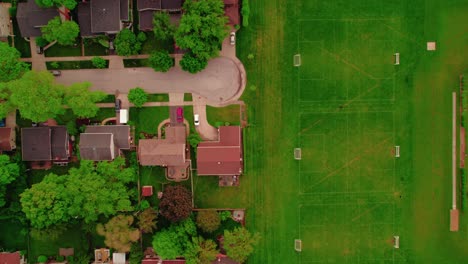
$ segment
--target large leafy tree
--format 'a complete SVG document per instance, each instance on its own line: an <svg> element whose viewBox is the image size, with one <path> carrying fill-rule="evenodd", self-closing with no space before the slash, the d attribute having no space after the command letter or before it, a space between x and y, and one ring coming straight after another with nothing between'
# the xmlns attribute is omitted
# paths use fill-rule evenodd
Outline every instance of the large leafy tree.
<svg viewBox="0 0 468 264"><path fill-rule="evenodd" d="M19 175L19 167L17 163L10 161L10 160L9 156L5 155L0 155L0 208L4 206L6 202L5 198L6 186L14 181Z"/></svg>
<svg viewBox="0 0 468 264"><path fill-rule="evenodd" d="M24 72L28 71L29 67L27 64L19 60L21 56L20 52L16 49L8 45L8 43L0 42L0 82L6 82L20 78Z"/></svg>
<svg viewBox="0 0 468 264"><path fill-rule="evenodd" d="M34 71L30 71L25 73L21 79L12 81L6 84L11 94L9 100L11 104L18 108L22 116L23 117L36 122L41 122L53 117L64 112L62 104L64 92L63 87L54 83L54 78L52 74L46 71L38 72Z"/></svg>
<svg viewBox="0 0 468 264"><path fill-rule="evenodd" d="M162 259L174 259L177 257L185 255L186 250L190 246L191 240L190 238L197 235L196 228L195 224L191 218L185 220L176 224L171 225L169 228L161 230L154 235L152 244L154 249Z"/></svg>
<svg viewBox="0 0 468 264"><path fill-rule="evenodd" d="M70 107L76 116L81 117L95 117L99 109L96 103L102 100L106 97L106 94L100 91L90 91L89 88L92 84L88 82L84 82L82 83L77 83L73 84L66 89L64 99L64 104Z"/></svg>
<svg viewBox="0 0 468 264"><path fill-rule="evenodd" d="M72 10L76 7L77 3L77 1L75 0L35 0L35 1L38 6L45 7L50 7L54 6L54 5L58 7L62 6L62 5L66 7L67 9Z"/></svg>
<svg viewBox="0 0 468 264"><path fill-rule="evenodd" d="M148 100L148 96L144 89L143 89L139 87L135 87L135 88L130 89L128 96L127 95L129 102L130 102L134 104L134 106L138 108L143 106Z"/></svg>
<svg viewBox="0 0 468 264"><path fill-rule="evenodd" d="M43 35L43 38L50 42L55 41L61 45L72 45L75 43L75 39L78 37L79 31L79 27L77 23L71 20L62 22L58 16L49 21L47 25L41 28L41 31Z"/></svg>
<svg viewBox="0 0 468 264"><path fill-rule="evenodd" d="M204 238L199 236L200 237L192 237L191 243L188 243L184 255L187 264L199 264L212 263L216 258L218 251L215 243L211 240L205 240Z"/></svg>
<svg viewBox="0 0 468 264"><path fill-rule="evenodd" d="M246 229L243 227L237 227L233 231L227 230L224 231L224 248L228 256L234 260L238 262L243 263L247 260L248 256L252 254L254 250L254 246L258 244L260 237L258 233L252 234Z"/></svg>
<svg viewBox="0 0 468 264"><path fill-rule="evenodd" d="M205 232L210 233L218 229L221 223L220 217L217 211L215 210L202 210L204 211L199 211L196 218L196 222L198 227Z"/></svg>
<svg viewBox="0 0 468 264"><path fill-rule="evenodd" d="M174 26L170 21L170 15L166 12L155 12L153 18L153 30L155 38L159 40L168 40L174 37L175 28Z"/></svg>
<svg viewBox="0 0 468 264"><path fill-rule="evenodd" d="M176 44L183 49L187 49L201 59L207 60L213 57L218 56L220 48L224 39L228 33L226 24L228 20L224 14L224 6L223 1L217 0L209 0L199 1L189 0L184 3L184 8L185 12L182 17L178 28L175 34Z"/></svg>
<svg viewBox="0 0 468 264"><path fill-rule="evenodd" d="M98 234L105 237L105 244L109 247L114 249L118 252L125 253L130 251L132 243L137 241L140 237L140 233L138 229L130 227L132 226L134 220L133 216L129 215L118 215L109 220L109 222L104 225L98 224L96 229Z"/></svg>
<svg viewBox="0 0 468 264"><path fill-rule="evenodd" d="M31 222L32 227L40 229L44 229L54 225L66 222L73 218L83 219L87 224L96 221L100 215L107 217L114 215L118 212L132 211L129 191L125 183L130 183L135 177L134 170L127 168L121 168L122 158L118 158L116 163L112 162L100 162L96 167L91 161L82 161L79 168L74 168L70 169L68 175L62 176L58 176L51 174L45 177L44 180L28 189L21 196L21 201L22 209L26 216ZM103 172L105 166L109 171Z"/></svg>
<svg viewBox="0 0 468 264"><path fill-rule="evenodd" d="M144 233L149 233L156 229L156 227L157 221L156 223L157 215L157 211L154 209L150 207L141 212L138 216L138 225L140 230Z"/></svg>
<svg viewBox="0 0 468 264"><path fill-rule="evenodd" d="M162 198L159 205L160 212L162 216L169 220L173 222L177 222L186 219L190 216L192 210L192 206L191 195L190 191L182 185L176 185L174 186L169 186L164 190Z"/></svg>
<svg viewBox="0 0 468 264"><path fill-rule="evenodd" d="M170 68L174 66L174 60L166 50L162 51L153 52L150 56L149 59L149 63L152 69L153 68L155 71L160 72L167 72Z"/></svg>
<svg viewBox="0 0 468 264"><path fill-rule="evenodd" d="M117 35L115 39L115 45L117 54L123 56L128 56L136 54L141 50L141 44L137 39L136 34L135 36L134 32L127 28L122 29Z"/></svg>
<svg viewBox="0 0 468 264"><path fill-rule="evenodd" d="M205 69L208 63L207 59L201 57L197 57L197 56L191 53L187 53L183 55L183 57L179 63L181 67L184 71L187 71L193 74L197 73Z"/></svg>

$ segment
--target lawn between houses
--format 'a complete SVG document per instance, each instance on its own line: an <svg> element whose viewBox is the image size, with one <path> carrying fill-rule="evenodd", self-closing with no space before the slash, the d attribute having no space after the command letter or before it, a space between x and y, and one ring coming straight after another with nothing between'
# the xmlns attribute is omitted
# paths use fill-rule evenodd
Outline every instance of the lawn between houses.
<svg viewBox="0 0 468 264"><path fill-rule="evenodd" d="M465 263L468 258L468 218L462 211L459 233L449 233L449 215L451 192L451 92L458 89L458 75L467 69L466 42L467 27L462 18L468 10L467 1L406 1L386 2L365 0L351 1L251 1L251 26L238 32L238 53L246 68L250 85L258 87L256 91L247 90L243 96L249 110L249 126L246 130L246 144L245 148L246 174L241 177L241 186L237 189L219 189L214 178L195 177L195 204L200 207L247 207L247 227L262 233L262 239L249 263ZM302 147L302 161L293 160L293 147ZM437 52L426 52L426 41L437 41ZM294 252L294 238L303 239L302 253ZM302 55L302 66L297 69L292 66L295 53ZM400 235L400 249L393 249L393 235ZM401 146L401 157L395 160L393 150L395 145ZM401 53L401 65L393 66L395 52ZM253 60L246 59L249 53L256 55Z"/></svg>

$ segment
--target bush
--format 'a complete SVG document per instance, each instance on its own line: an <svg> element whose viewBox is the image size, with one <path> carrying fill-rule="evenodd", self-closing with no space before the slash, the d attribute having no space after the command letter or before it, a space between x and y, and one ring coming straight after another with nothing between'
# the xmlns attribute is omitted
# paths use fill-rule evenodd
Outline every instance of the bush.
<svg viewBox="0 0 468 264"><path fill-rule="evenodd" d="M74 261L74 257L71 255L66 257L67 262L71 263L72 262Z"/></svg>
<svg viewBox="0 0 468 264"><path fill-rule="evenodd" d="M143 258L143 253L141 248L139 245L139 243L135 243L133 244L132 244L129 256L129 264L141 264L141 262Z"/></svg>
<svg viewBox="0 0 468 264"><path fill-rule="evenodd" d="M10 7L8 10L11 17L16 17L17 12L17 8L15 7Z"/></svg>
<svg viewBox="0 0 468 264"><path fill-rule="evenodd" d="M221 221L225 221L229 219L232 219L232 213L229 211L222 211L220 212L219 213L219 214Z"/></svg>
<svg viewBox="0 0 468 264"><path fill-rule="evenodd" d="M59 255L56 257L56 261L59 262L63 262L65 260L64 256Z"/></svg>
<svg viewBox="0 0 468 264"><path fill-rule="evenodd" d="M150 205L148 201L146 200L142 200L140 204L140 210L144 210L150 207Z"/></svg>
<svg viewBox="0 0 468 264"><path fill-rule="evenodd" d="M47 262L48 258L46 256L42 255L40 256L39 256L37 261L39 262L37 263L43 263Z"/></svg>
<svg viewBox="0 0 468 264"><path fill-rule="evenodd" d="M221 223L221 220L219 214L214 210L204 210L198 212L196 219L197 226L203 231L207 233L210 233L216 231L219 227Z"/></svg>
<svg viewBox="0 0 468 264"><path fill-rule="evenodd" d="M151 68L158 72L167 72L170 68L174 66L174 60L166 50L162 51L153 52L149 58L149 64Z"/></svg>
<svg viewBox="0 0 468 264"><path fill-rule="evenodd" d="M93 66L99 69L102 69L107 67L107 63L105 59L95 56L97 57L93 57L91 61L92 61Z"/></svg>
<svg viewBox="0 0 468 264"><path fill-rule="evenodd" d="M42 37L37 37L35 40L37 46L41 47L45 47L45 46L50 43L44 38Z"/></svg>
<svg viewBox="0 0 468 264"><path fill-rule="evenodd" d="M58 69L60 67L60 63L55 61L54 62L50 62L50 66L54 69Z"/></svg>
<svg viewBox="0 0 468 264"><path fill-rule="evenodd" d="M143 32L139 32L137 36L137 40L140 42L145 42L147 39L147 37L145 33Z"/></svg>
<svg viewBox="0 0 468 264"><path fill-rule="evenodd" d="M257 87L254 85L250 85L249 88L251 91L256 91Z"/></svg>
<svg viewBox="0 0 468 264"><path fill-rule="evenodd" d="M75 120L69 120L66 124L66 126L67 130L70 135L76 135L74 136L78 135L78 131Z"/></svg>
<svg viewBox="0 0 468 264"><path fill-rule="evenodd" d="M247 0L243 0L242 3L242 7L241 11L242 17L242 24L244 27L248 27L249 23L249 18L250 12L249 1Z"/></svg>
<svg viewBox="0 0 468 264"><path fill-rule="evenodd" d="M133 103L137 108L142 107L144 103L146 103L148 100L148 96L146 92L141 88L139 87L137 87L129 90L128 98L129 102Z"/></svg>
<svg viewBox="0 0 468 264"><path fill-rule="evenodd" d="M188 53L186 53L185 55L184 53L182 60L180 61L180 65L183 70L191 73L194 74L201 71L207 67L208 61L202 58L197 57L192 54Z"/></svg>
<svg viewBox="0 0 468 264"><path fill-rule="evenodd" d="M254 54L250 53L250 55L249 53L247 57L249 60L253 60L254 58Z"/></svg>

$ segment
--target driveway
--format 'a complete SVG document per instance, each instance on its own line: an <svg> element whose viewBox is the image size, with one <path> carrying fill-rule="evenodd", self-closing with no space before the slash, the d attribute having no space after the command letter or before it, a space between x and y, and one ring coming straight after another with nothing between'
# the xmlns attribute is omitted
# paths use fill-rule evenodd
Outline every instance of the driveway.
<svg viewBox="0 0 468 264"><path fill-rule="evenodd" d="M149 93L193 93L206 98L208 103L213 105L224 104L229 101L238 99L244 88L246 82L241 80L241 77L245 75L238 66L237 62L230 58L224 57L219 57L209 61L207 68L201 72L196 74L191 74L184 71L177 65L166 73L155 72L153 69L144 67L140 68L87 69L75 70L62 70L62 75L56 78L57 82L62 84L69 85L77 82L88 81L92 84L91 89L104 91L109 94L114 94L117 90L121 93L127 93L130 89L139 86Z"/></svg>

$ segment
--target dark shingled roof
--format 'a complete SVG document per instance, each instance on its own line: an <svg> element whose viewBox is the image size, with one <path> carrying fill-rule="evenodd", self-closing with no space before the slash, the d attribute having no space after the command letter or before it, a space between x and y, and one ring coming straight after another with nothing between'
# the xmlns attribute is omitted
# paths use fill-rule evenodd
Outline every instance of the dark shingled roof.
<svg viewBox="0 0 468 264"><path fill-rule="evenodd" d="M228 18L230 26L231 25L239 25L240 23L239 5L234 5L232 6L226 6L225 9L225 14Z"/></svg>
<svg viewBox="0 0 468 264"><path fill-rule="evenodd" d="M138 0L137 3L137 8L139 11L142 10L147 9L156 10L160 10L161 8L161 0Z"/></svg>
<svg viewBox="0 0 468 264"><path fill-rule="evenodd" d="M129 0L120 0L120 18L122 21L126 21L129 20Z"/></svg>
<svg viewBox="0 0 468 264"><path fill-rule="evenodd" d="M68 139L68 132L64 126L54 126L52 127L40 127L24 128L21 130L22 150L22 159L25 161L49 161L53 159L57 159L64 160L69 158Z"/></svg>
<svg viewBox="0 0 468 264"><path fill-rule="evenodd" d="M221 126L219 129L219 141L209 142L200 142L197 148L197 167L198 175L241 175L243 168L242 148L241 129L239 126Z"/></svg>
<svg viewBox="0 0 468 264"><path fill-rule="evenodd" d="M109 133L113 134L115 146L119 149L130 149L130 126L126 125L106 125L104 126L87 126L85 132L86 133Z"/></svg>
<svg viewBox="0 0 468 264"><path fill-rule="evenodd" d="M80 142L79 146L81 159L86 160L100 161L103 160L114 160L116 150L114 144L114 139L112 133L82 133L80 136Z"/></svg>
<svg viewBox="0 0 468 264"><path fill-rule="evenodd" d="M63 160L68 159L70 155L69 150L69 140L68 133L66 127L62 126L53 126L55 127L50 127L51 129L51 143L52 155L52 159Z"/></svg>
<svg viewBox="0 0 468 264"><path fill-rule="evenodd" d="M169 10L173 11L180 10L182 7L182 0L162 0L162 9L165 10Z"/></svg>
<svg viewBox="0 0 468 264"><path fill-rule="evenodd" d="M80 29L80 32L81 36L86 37L94 36L95 35L91 30L91 16L90 3L88 2L79 2L78 5L78 21Z"/></svg>
<svg viewBox="0 0 468 264"><path fill-rule="evenodd" d="M120 32L120 0L91 0L91 30L93 33L116 32Z"/></svg>
<svg viewBox="0 0 468 264"><path fill-rule="evenodd" d="M17 8L17 12L16 17L20 31L22 37L36 37L41 35L40 27L47 25L48 21L59 15L57 8L41 8L36 4L34 0L28 0L28 2L22 2L18 3Z"/></svg>
<svg viewBox="0 0 468 264"><path fill-rule="evenodd" d="M143 31L152 31L153 29L153 21L152 23L154 11L150 10L145 10L147 11L140 11L139 14L139 29Z"/></svg>

